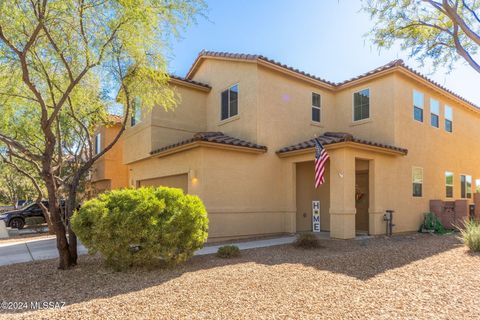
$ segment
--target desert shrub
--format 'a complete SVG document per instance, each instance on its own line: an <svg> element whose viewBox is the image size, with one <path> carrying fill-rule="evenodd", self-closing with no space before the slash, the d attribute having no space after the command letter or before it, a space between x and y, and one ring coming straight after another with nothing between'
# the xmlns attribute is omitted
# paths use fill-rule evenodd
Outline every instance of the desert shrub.
<svg viewBox="0 0 480 320"><path fill-rule="evenodd" d="M465 222L463 228L460 228L460 230L461 238L464 243L471 251L476 252L480 252L480 224L478 221L470 220Z"/></svg>
<svg viewBox="0 0 480 320"><path fill-rule="evenodd" d="M238 246L232 245L226 245L219 248L216 255L221 258L232 258L240 256L240 248L239 250Z"/></svg>
<svg viewBox="0 0 480 320"><path fill-rule="evenodd" d="M310 249L319 248L321 247L319 239L313 234L309 233L305 233L299 235L294 243L294 246L305 249Z"/></svg>
<svg viewBox="0 0 480 320"><path fill-rule="evenodd" d="M44 218L42 217L26 217L25 220L26 225L30 227L29 228L38 233L43 232L45 228L45 224L46 222Z"/></svg>
<svg viewBox="0 0 480 320"><path fill-rule="evenodd" d="M194 251L202 247L208 236L208 220L206 210L202 202L197 196L185 195L181 189L162 187L157 188L149 187L145 188L115 190L99 195L99 197L86 202L73 216L71 220L72 228L84 245L88 248L90 253L98 252L102 254L107 264L117 269L123 269L133 266L142 266L151 265L161 262L167 264L175 264L185 261L193 255Z"/></svg>
<svg viewBox="0 0 480 320"><path fill-rule="evenodd" d="M432 231L435 233L443 234L447 232L443 225L439 219L434 213L430 212L427 213L425 213L425 216L424 221L420 228L421 233L422 232L427 231Z"/></svg>

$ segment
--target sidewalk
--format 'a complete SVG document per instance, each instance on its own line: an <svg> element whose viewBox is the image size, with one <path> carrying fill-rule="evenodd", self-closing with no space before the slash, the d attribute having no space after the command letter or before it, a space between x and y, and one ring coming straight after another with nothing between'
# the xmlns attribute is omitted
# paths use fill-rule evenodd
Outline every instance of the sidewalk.
<svg viewBox="0 0 480 320"><path fill-rule="evenodd" d="M0 244L0 266L8 265L25 262L31 262L41 260L57 258L58 254L55 238L49 239L22 241L10 243ZM237 246L242 250L280 245L289 244L295 241L296 237L294 236L286 236L284 237L251 241L247 241L235 243L228 243ZM208 245L201 249L195 252L195 255L204 255L216 253L219 247L223 246L225 244L221 244L217 245ZM87 249L80 243L78 243L78 254L80 255L87 254Z"/></svg>

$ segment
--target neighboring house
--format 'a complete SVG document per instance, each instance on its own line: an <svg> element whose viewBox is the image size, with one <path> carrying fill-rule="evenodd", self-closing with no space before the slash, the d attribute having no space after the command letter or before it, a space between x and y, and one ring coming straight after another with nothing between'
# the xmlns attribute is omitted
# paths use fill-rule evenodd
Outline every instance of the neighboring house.
<svg viewBox="0 0 480 320"><path fill-rule="evenodd" d="M133 187L153 185L174 186L201 197L208 210L210 222L210 240L247 237L312 230L312 200L321 200L321 229L329 232L332 237L345 239L354 237L356 233L383 234L385 230L384 214L387 209L394 210L394 233L418 230L431 199L472 199L473 188L480 186L480 109L476 106L406 66L399 60L352 79L336 84L316 77L261 56L202 51L185 78L171 77L170 84L182 99L174 112L158 107L142 115L138 107L123 138L123 159L117 159L128 167L128 185ZM326 184L314 189L314 136L322 141L331 157L327 165ZM110 164L118 169L118 163L105 162L105 171Z"/></svg>
<svg viewBox="0 0 480 320"><path fill-rule="evenodd" d="M91 180L91 190L93 194L98 194L108 190L124 187L128 185L128 168L122 163L123 151L122 137L112 148L96 161L92 167ZM115 138L122 126L122 118L114 115L110 115L109 120L110 124L107 126L101 126L95 131L92 145L94 154L98 154Z"/></svg>

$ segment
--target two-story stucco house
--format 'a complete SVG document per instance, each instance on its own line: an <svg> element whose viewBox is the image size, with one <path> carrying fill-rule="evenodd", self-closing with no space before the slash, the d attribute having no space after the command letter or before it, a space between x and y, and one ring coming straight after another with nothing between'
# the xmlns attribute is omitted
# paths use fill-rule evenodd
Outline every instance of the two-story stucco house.
<svg viewBox="0 0 480 320"><path fill-rule="evenodd" d="M478 107L406 66L399 60L342 83L333 83L284 65L262 56L201 51L185 78L172 77L170 83L182 99L174 112L158 107L147 113L136 112L123 138L123 158L119 159L128 169L128 186L166 185L183 188L186 192L200 196L206 205L210 221L210 240L216 240L312 230L312 200L320 200L321 228L335 238L352 238L357 233L381 234L385 232L384 212L388 209L394 210L395 233L418 230L431 199L471 199L473 189L480 186L480 113ZM316 135L323 143L330 157L327 164L326 183L314 189L314 144L312 140Z"/></svg>

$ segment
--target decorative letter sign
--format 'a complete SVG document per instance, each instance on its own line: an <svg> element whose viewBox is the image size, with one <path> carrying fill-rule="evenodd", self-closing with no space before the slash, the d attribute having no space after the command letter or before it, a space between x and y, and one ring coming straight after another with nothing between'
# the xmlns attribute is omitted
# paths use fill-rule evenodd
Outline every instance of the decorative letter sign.
<svg viewBox="0 0 480 320"><path fill-rule="evenodd" d="M315 232L320 232L320 201L312 201L312 231Z"/></svg>

